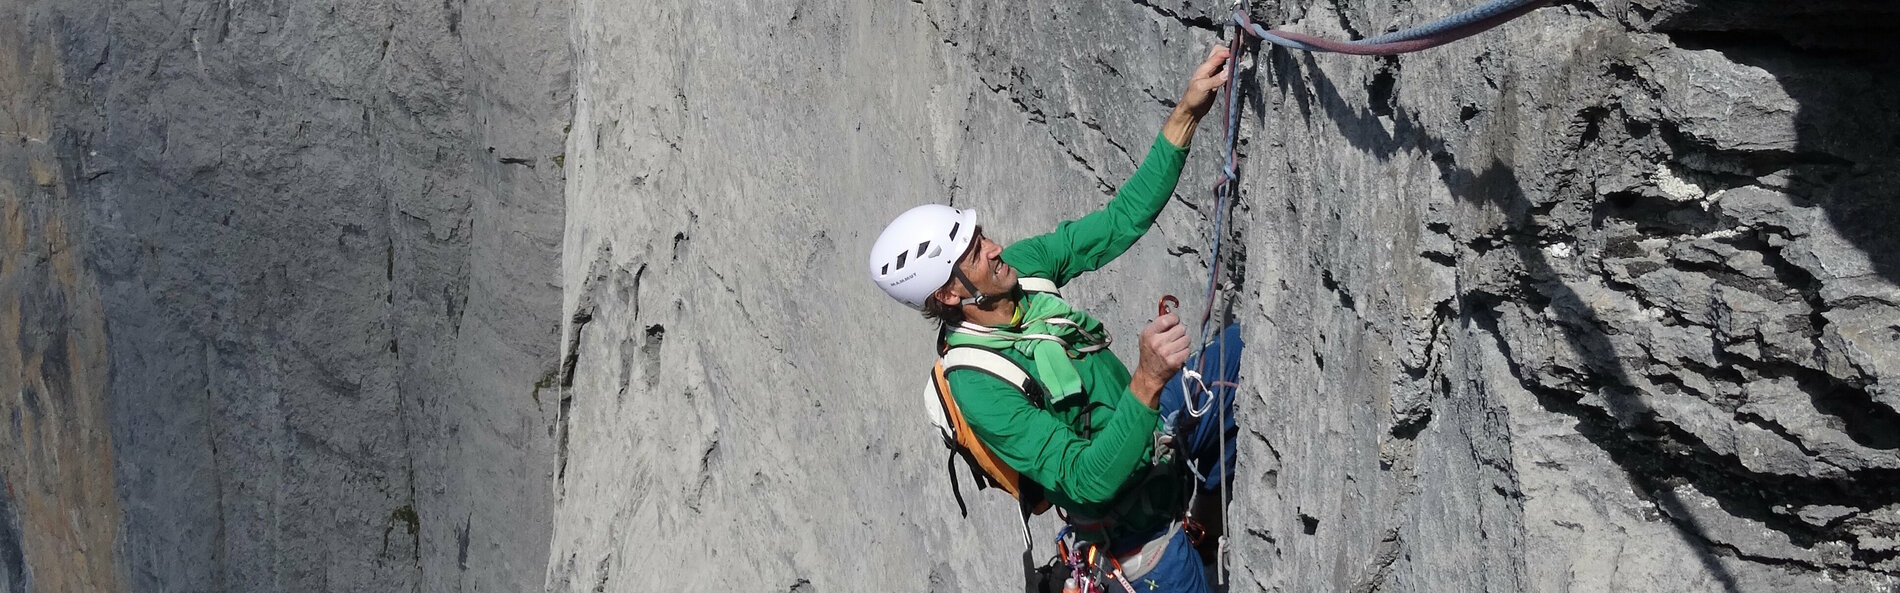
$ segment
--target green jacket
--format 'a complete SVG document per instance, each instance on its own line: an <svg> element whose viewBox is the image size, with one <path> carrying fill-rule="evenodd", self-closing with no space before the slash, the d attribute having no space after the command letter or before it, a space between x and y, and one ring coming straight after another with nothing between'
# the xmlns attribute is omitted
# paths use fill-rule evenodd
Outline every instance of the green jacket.
<svg viewBox="0 0 1900 593"><path fill-rule="evenodd" d="M1107 537L1149 532L1166 525L1183 506L1187 474L1135 484L1148 471L1153 454L1155 434L1164 429L1158 411L1141 403L1128 389L1132 374L1110 351L1104 350L1079 357L1074 364L1083 382L1083 394L1052 403L1048 411L1032 405L1013 386L985 372L963 369L952 370L946 377L960 410L982 443L1013 468L1046 488L1049 501L1073 515L1113 519ZM1051 232L1009 244L1000 257L1023 277L1046 278L1061 286L1083 274L1098 269L1126 251L1152 226L1177 184L1188 151L1158 136L1140 167L1103 209L1060 224ZM1035 366L1023 354L1008 350L1004 354L1033 375ZM1084 408L1090 409L1088 439L1079 436Z"/></svg>

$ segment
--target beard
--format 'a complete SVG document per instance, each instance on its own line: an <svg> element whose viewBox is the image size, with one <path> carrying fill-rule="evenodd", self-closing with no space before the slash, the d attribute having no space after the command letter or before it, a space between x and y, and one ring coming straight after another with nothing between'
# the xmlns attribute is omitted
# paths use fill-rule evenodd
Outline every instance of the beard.
<svg viewBox="0 0 1900 593"><path fill-rule="evenodd" d="M996 310L1003 301L1019 302L1025 293L1019 283L1017 284L1012 284L1008 290L1003 293L996 295L983 295L981 302L976 304L979 309L987 312Z"/></svg>

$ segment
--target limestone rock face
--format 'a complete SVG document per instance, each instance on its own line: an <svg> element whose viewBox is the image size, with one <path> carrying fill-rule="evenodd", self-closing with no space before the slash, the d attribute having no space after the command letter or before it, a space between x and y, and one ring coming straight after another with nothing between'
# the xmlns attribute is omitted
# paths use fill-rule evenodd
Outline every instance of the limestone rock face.
<svg viewBox="0 0 1900 593"><path fill-rule="evenodd" d="M282 591L533 590L545 577L555 395L535 399L557 359L561 146L571 96L564 10L529 2L25 2L0 2L0 234L0 474L6 484L0 532L0 591Z"/></svg>
<svg viewBox="0 0 1900 593"><path fill-rule="evenodd" d="M1605 2L1549 7L1479 38L1397 59L1257 51L1246 56L1243 195L1233 207L1223 312L1248 328L1240 475L1234 494L1233 586L1247 590L1874 591L1896 584L1889 509L1899 495L1891 373L1896 350L1893 175L1894 89L1866 26L1894 10L1859 1L1804 5ZM888 217L925 200L979 208L993 234L1019 238L1096 207L1133 168L1225 14L1217 3L925 2L632 7L582 1L576 10L577 96L568 207L565 273L564 469L558 478L550 588L577 591L651 580L654 568L686 567L689 590L991 590L1013 586L1015 551L1007 502L980 496L972 519L959 520L915 391L929 357L929 328L863 282L863 252ZM1192 294L1209 261L1213 207L1204 188L1218 162L1219 122L1206 123L1176 205L1134 252L1069 291L1130 339L1160 293ZM1467 3L1258 5L1260 20L1333 37L1366 36L1458 10Z"/></svg>
<svg viewBox="0 0 1900 593"><path fill-rule="evenodd" d="M1896 285L1892 151L1896 122L1892 82L1874 74L1893 65L1861 32L1895 11L1863 2L1822 3L1794 11L1767 3L1715 5L1636 2L1551 7L1467 42L1391 60L1262 52L1260 112L1248 146L1248 189L1236 241L1247 247L1240 321L1253 321L1250 353L1239 513L1250 529L1236 541L1240 584L1271 590L1463 590L1874 591L1894 588L1896 563L1884 540L1854 532L1900 496L1889 361L1900 348ZM1350 3L1294 16L1295 26L1336 35L1382 30L1416 14L1456 9L1451 3L1410 3L1401 13Z"/></svg>
<svg viewBox="0 0 1900 593"><path fill-rule="evenodd" d="M924 201L976 208L992 237L1020 239L1099 207L1139 163L1197 61L1228 32L1227 1L861 0L726 3L490 0L430 3L23 0L0 4L0 554L0 591L992 591L1017 587L1021 538L1010 500L951 474L921 406L934 329L866 280L866 250L889 218ZM1314 55L1261 46L1243 55L1240 196L1223 212L1210 199L1223 139L1218 116L1204 122L1174 203L1128 255L1064 289L1111 328L1125 362L1161 294L1180 295L1198 320L1215 242L1224 250L1215 314L1245 327L1239 468L1230 511L1229 576L1234 591L1891 591L1900 579L1900 199L1900 84L1886 40L1900 9L1875 1L1604 0L1562 3L1453 45L1395 58ZM1254 3L1256 21L1336 39L1371 36L1464 9L1471 1ZM1056 524L1045 516L1033 530L1044 553ZM960 517L950 480L960 482L971 513Z"/></svg>

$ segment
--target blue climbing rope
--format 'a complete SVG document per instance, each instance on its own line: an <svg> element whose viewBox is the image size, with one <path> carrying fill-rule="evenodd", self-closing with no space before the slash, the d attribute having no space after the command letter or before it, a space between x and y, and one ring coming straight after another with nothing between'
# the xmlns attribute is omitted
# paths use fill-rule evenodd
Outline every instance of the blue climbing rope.
<svg viewBox="0 0 1900 593"><path fill-rule="evenodd" d="M1552 0L1491 0L1481 5L1426 24L1363 40L1340 42L1282 30L1269 30L1252 22L1247 0L1237 0L1235 4L1235 29L1272 43L1304 51L1345 53L1359 55L1390 55L1422 50L1452 42L1498 26L1548 4ZM1200 351L1204 350L1212 339L1210 324L1218 290L1224 220L1231 194L1237 191L1238 163L1237 145L1240 114L1237 89L1238 76L1234 75L1244 43L1243 35L1236 33L1229 38L1230 50L1226 70L1230 77L1224 86L1226 115L1225 150L1221 173L1215 185L1214 230L1204 311L1200 324ZM1190 400L1187 409L1198 418L1211 403L1198 406Z"/></svg>
<svg viewBox="0 0 1900 593"><path fill-rule="evenodd" d="M1215 334L1210 326L1218 295L1225 216L1232 196L1238 189L1238 134L1241 115L1236 71L1245 42L1244 33L1275 44L1304 51L1341 53L1356 55L1394 55L1436 47L1488 30L1546 5L1552 0L1490 0L1484 4L1426 24L1362 40L1341 42L1280 30L1269 30L1252 22L1246 0L1235 0L1235 32L1229 39L1230 51L1225 68L1229 78L1223 87L1225 106L1224 161L1215 187L1214 222L1205 303L1199 329L1200 339L1195 351L1203 358ZM1218 406L1221 452L1226 450L1226 417L1229 407L1221 404L1217 389L1235 389L1239 386L1219 379L1226 376L1226 339L1221 339L1215 381L1208 381L1188 368L1181 375L1185 412L1197 419ZM1217 582L1226 584L1225 547L1226 539L1223 533L1216 550ZM1222 509L1228 502L1227 482L1221 475L1203 476L1196 470L1197 478L1222 480L1219 489ZM1192 389L1187 383L1191 378L1195 384Z"/></svg>
<svg viewBox="0 0 1900 593"><path fill-rule="evenodd" d="M1418 51L1446 44L1488 30L1548 4L1551 0L1491 0L1484 4L1423 25L1367 39L1341 42L1283 30L1269 30L1253 22L1245 7L1236 11L1235 22L1242 31L1274 44L1305 51L1342 53L1357 55L1393 55Z"/></svg>

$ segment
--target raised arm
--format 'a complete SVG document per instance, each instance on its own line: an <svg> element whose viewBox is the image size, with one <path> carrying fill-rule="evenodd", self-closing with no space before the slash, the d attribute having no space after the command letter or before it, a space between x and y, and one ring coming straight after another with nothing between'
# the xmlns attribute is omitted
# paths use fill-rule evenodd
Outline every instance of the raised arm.
<svg viewBox="0 0 1900 593"><path fill-rule="evenodd" d="M1097 269L1121 255L1149 230L1178 183L1189 145L1200 120L1210 110L1229 75L1224 68L1229 52L1225 46L1217 46L1191 76L1186 90L1135 174L1119 188L1114 198L1102 209L1075 220L1060 223L1052 232L1019 241L1005 248L1002 258L1024 275L1050 279L1061 285L1084 273Z"/></svg>

